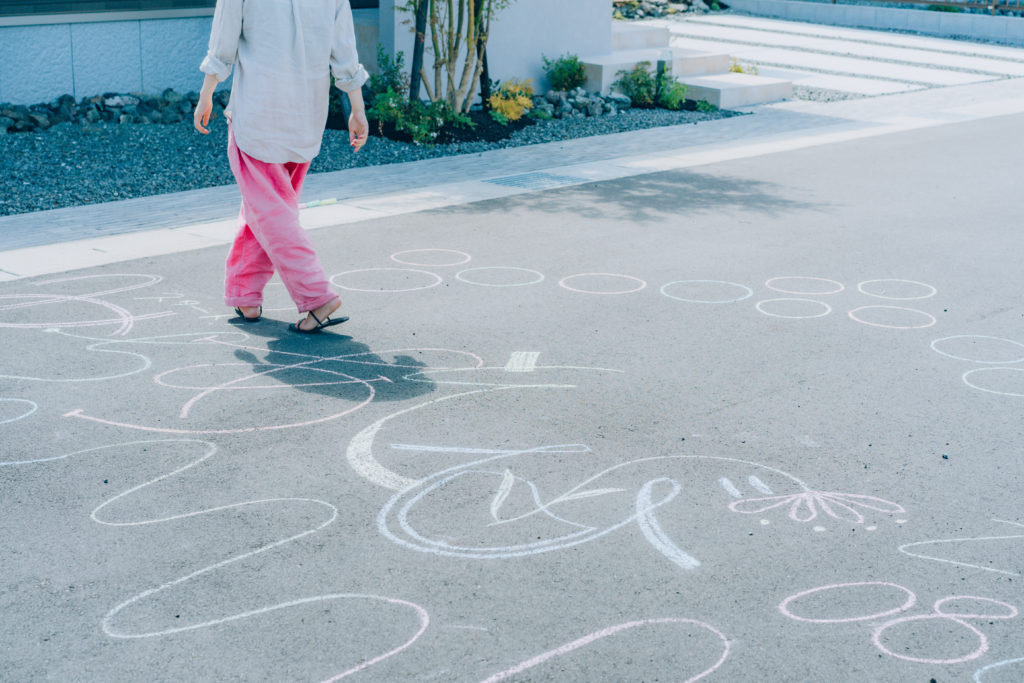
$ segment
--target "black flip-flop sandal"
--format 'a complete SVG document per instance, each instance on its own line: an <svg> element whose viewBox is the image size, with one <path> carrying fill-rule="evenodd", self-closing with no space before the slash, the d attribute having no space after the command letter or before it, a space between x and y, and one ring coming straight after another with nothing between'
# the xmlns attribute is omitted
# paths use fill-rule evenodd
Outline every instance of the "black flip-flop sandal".
<svg viewBox="0 0 1024 683"><path fill-rule="evenodd" d="M244 322L251 323L259 322L261 320L262 312L262 306L260 306L260 310L259 314L255 318L251 318L244 315L240 307L235 307L234 309L237 314Z"/></svg>
<svg viewBox="0 0 1024 683"><path fill-rule="evenodd" d="M329 315L322 321L311 311L309 313L317 323L316 327L309 329L305 329L300 326L304 319L296 323L289 324L289 330L303 334L315 334L320 332L325 328L343 323L349 320L349 316L345 316L338 318L333 318Z"/></svg>

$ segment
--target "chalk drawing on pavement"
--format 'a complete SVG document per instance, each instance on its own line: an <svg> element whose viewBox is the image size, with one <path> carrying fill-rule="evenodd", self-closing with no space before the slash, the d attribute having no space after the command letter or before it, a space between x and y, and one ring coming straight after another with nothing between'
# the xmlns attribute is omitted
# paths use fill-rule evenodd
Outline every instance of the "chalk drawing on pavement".
<svg viewBox="0 0 1024 683"><path fill-rule="evenodd" d="M391 260L404 265L427 267L444 267L462 265L470 262L473 257L469 254L461 251L449 249L429 248L425 249L415 249L399 251L391 255Z"/></svg>
<svg viewBox="0 0 1024 683"><path fill-rule="evenodd" d="M127 489L105 500L92 510L89 517L99 525L116 528L136 528L239 512L243 510L280 508L284 506L311 505L322 509L322 521L297 533L261 545L251 550L234 555L143 591L121 602L108 611L101 621L101 628L105 635L117 639L135 640L161 637L218 626L280 611L308 606L321 606L334 601L367 602L391 610L395 609L410 613L416 623L415 632L384 651L362 657L360 662L331 677L326 681L335 681L368 668L407 649L426 631L430 621L427 611L417 604L393 597L355 593L329 593L287 601L217 618L187 624L149 630L127 629L119 625L119 616L131 607L181 585L196 581L221 569L318 533L335 522L338 515L337 507L326 501L310 498L289 497L251 500L155 517L118 519L118 515L111 516L107 509L116 506L134 498L147 488L187 472L206 462L218 452L218 447L211 442L192 439L165 439L128 442L96 447L51 457L14 462L0 462L0 467L36 464L113 452L118 455L135 452L144 453L158 445L181 447L183 451L199 448L202 454L183 465ZM353 608L349 606L343 614L348 615Z"/></svg>
<svg viewBox="0 0 1024 683"><path fill-rule="evenodd" d="M763 314L771 317L789 319L810 319L824 317L832 313L832 307L824 302L803 298L773 298L759 301L754 307Z"/></svg>
<svg viewBox="0 0 1024 683"><path fill-rule="evenodd" d="M849 317L856 322L870 326L888 329L903 330L925 329L937 325L937 319L932 315L926 312L906 307L882 305L871 305L858 307L848 312Z"/></svg>
<svg viewBox="0 0 1024 683"><path fill-rule="evenodd" d="M954 335L931 341L931 347L936 353L952 359L990 365L1009 365L1024 362L1024 343L1006 338L984 335Z"/></svg>
<svg viewBox="0 0 1024 683"><path fill-rule="evenodd" d="M959 664L974 660L986 653L990 647L987 636L970 622L1013 619L1018 615L1018 608L1008 603L990 598L965 595L943 597L934 603L931 613L896 617L874 627L871 634L871 641L878 650L885 654L902 660L932 664ZM895 583L875 581L825 585L800 592L785 598L777 608L786 617L801 622L826 625L847 624L877 620L907 612L917 604L917 596L913 591ZM898 639L900 627L910 624L918 631L920 622L941 621L943 632L949 634L951 625L956 625L971 634L977 643L976 647L965 654L956 652L951 656L929 657L909 654L910 648L905 646L894 649L888 643ZM878 601L869 604L880 604L887 596L896 598L888 602L895 606L879 611L858 614L865 597L878 597ZM971 603L969 607L959 610L947 608L952 603ZM850 610L842 616L826 616L838 610ZM947 644L939 642L938 647L943 648Z"/></svg>
<svg viewBox="0 0 1024 683"><path fill-rule="evenodd" d="M984 683L986 675L990 672L1005 668L1006 667L1011 667L1019 672L1011 679L1006 680L1024 680L1024 657L994 662L979 669L973 675L972 680L976 683Z"/></svg>
<svg viewBox="0 0 1024 683"><path fill-rule="evenodd" d="M1024 397L1024 367L985 367L969 370L962 375L962 381L970 387L983 392L1002 396L1015 397Z"/></svg>
<svg viewBox="0 0 1024 683"><path fill-rule="evenodd" d="M845 285L832 279L808 276L780 276L771 278L765 282L765 286L769 289L782 293L807 296L819 296L836 294L845 291Z"/></svg>
<svg viewBox="0 0 1024 683"><path fill-rule="evenodd" d="M463 270L456 274L456 279L467 284L490 287L510 287L527 286L537 284L545 280L544 274L532 269L518 267L500 266L489 266Z"/></svg>
<svg viewBox="0 0 1024 683"><path fill-rule="evenodd" d="M902 553L915 558L1011 576L1022 576L1019 566L1017 570L993 566L996 560L988 559L988 564L982 564L982 557L996 548L1004 549L1006 556L1019 558L1024 557L1024 533L1009 535L966 537L920 541L901 545L897 549ZM940 549L947 549L952 553L966 553L973 556L974 563L935 555ZM1024 524L1006 520L992 519L996 523L1010 525L1024 530ZM1017 550L1005 550L1008 546Z"/></svg>
<svg viewBox="0 0 1024 683"><path fill-rule="evenodd" d="M367 268L347 271L332 275L328 280L335 286L348 291L367 293L400 293L425 290L441 285L444 279L439 275L425 270L401 268Z"/></svg>
<svg viewBox="0 0 1024 683"><path fill-rule="evenodd" d="M11 423L25 418L35 413L38 408L38 404L30 400L17 398L4 398L0 397L0 425ZM8 417L9 413L7 408L11 408L15 411L22 410L21 414L16 414L12 417Z"/></svg>
<svg viewBox="0 0 1024 683"><path fill-rule="evenodd" d="M715 280L679 280L664 284L659 291L668 298L686 303L707 304L728 304L743 301L753 296L754 292L750 287L739 283Z"/></svg>
<svg viewBox="0 0 1024 683"><path fill-rule="evenodd" d="M128 309L104 298L152 286L162 281L161 276L140 274L104 274L53 279L31 283L35 287L39 287L108 279L141 279L141 281L83 294L65 294L53 293L32 294L28 293L0 295L0 302L12 302L0 304L0 314L48 308L52 306L63 306L63 316L43 321L17 322L0 320L0 328L31 329L64 329L90 327L116 326L110 335L127 335L138 321L157 319L175 315L174 311L167 311L133 315ZM97 306L116 316L89 320L78 320L68 316L69 312L83 308L83 304Z"/></svg>
<svg viewBox="0 0 1024 683"><path fill-rule="evenodd" d="M485 457L443 469L418 481L411 481L388 501L378 514L378 528L383 536L403 547L425 553L470 559L506 559L556 551L597 540L637 522L646 541L680 569L692 570L701 566L701 561L670 538L658 521L659 513L685 491L679 481L692 481L692 476L639 477L632 510L619 506L602 520L595 519L593 506L578 507L577 502L606 498L619 500L634 487L616 483L615 477L632 476L642 468L659 470L670 476L674 467L693 463L741 465L772 473L801 487L802 492L769 498L732 500L727 509L749 515L788 505L791 520L806 523L818 517L818 510L843 522L864 523L866 513L893 514L906 511L900 506L871 496L814 491L801 480L781 470L747 460L714 456L659 456L623 462L599 471L560 493L546 495L539 484L515 473L518 467L547 456L592 453L586 444L559 444L519 450L392 444L393 449L413 452L476 455ZM457 531L442 531L434 516L431 531L420 527L421 507L443 514L453 499L465 500ZM490 503L490 523L477 526L469 507L482 489L496 491ZM497 513L519 486L519 515L499 517ZM743 495L729 478L715 480L732 498ZM540 516L548 519L549 525L521 528L517 523ZM493 532L501 525L515 542L501 543ZM751 477L764 490L771 490L759 478Z"/></svg>
<svg viewBox="0 0 1024 683"><path fill-rule="evenodd" d="M860 293L880 299L902 301L927 299L935 296L939 290L930 284L910 280L894 279L877 279L860 282L857 288Z"/></svg>
<svg viewBox="0 0 1024 683"><path fill-rule="evenodd" d="M647 282L639 278L628 275L609 273L581 273L564 277L559 281L559 285L565 289L577 293L603 295L618 295L635 293L647 288ZM576 284L576 280L581 280L583 284Z"/></svg>
<svg viewBox="0 0 1024 683"><path fill-rule="evenodd" d="M622 623L599 630L526 660L519 664L488 677L482 683L497 683L539 666L550 660L566 656L573 652L619 635L651 627L686 627L685 637L680 637L678 642L686 642L692 646L693 633L701 631L714 635L712 651L720 649L720 655L709 667L683 680L688 683L702 679L719 669L729 656L731 644L723 633L709 624L698 620L679 618L655 618ZM685 671L690 662L688 657L679 663L678 668ZM637 643L630 650L634 652L644 649L642 643Z"/></svg>

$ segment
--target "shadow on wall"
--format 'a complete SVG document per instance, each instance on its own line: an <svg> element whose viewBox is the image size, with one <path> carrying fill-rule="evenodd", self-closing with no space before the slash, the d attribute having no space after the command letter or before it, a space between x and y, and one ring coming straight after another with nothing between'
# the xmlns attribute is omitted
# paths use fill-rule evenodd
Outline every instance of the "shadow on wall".
<svg viewBox="0 0 1024 683"><path fill-rule="evenodd" d="M688 171L667 171L612 181L597 182L449 208L446 212L469 214L499 212L521 207L540 212L565 213L584 218L626 220L635 222L660 221L686 214L734 209L774 216L797 210L825 210L825 205L789 199L784 195L792 193L792 189L775 183L728 176L705 174Z"/></svg>

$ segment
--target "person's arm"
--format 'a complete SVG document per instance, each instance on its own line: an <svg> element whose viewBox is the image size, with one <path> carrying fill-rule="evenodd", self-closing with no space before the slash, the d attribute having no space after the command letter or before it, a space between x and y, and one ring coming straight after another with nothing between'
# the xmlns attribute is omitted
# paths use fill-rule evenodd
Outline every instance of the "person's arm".
<svg viewBox="0 0 1024 683"><path fill-rule="evenodd" d="M194 114L194 126L196 130L203 134L209 134L209 130L204 126L208 125L212 109L212 95L219 82L215 74L207 74L204 80L197 105Z"/></svg>
<svg viewBox="0 0 1024 683"><path fill-rule="evenodd" d="M338 0L334 30L334 38L330 62L336 86L348 95L352 108L349 120L350 143L357 153L367 141L369 130L361 88L368 79L368 74L358 59L350 0Z"/></svg>
<svg viewBox="0 0 1024 683"><path fill-rule="evenodd" d="M350 138L350 143L355 152L359 152L361 148L365 145L368 139L369 131L369 127L366 115L365 105L361 87L353 91L347 93L351 104L351 112L348 123L348 127Z"/></svg>
<svg viewBox="0 0 1024 683"><path fill-rule="evenodd" d="M237 57L238 45L241 34L243 0L217 0L207 54L200 66L200 70L206 74L200 94L200 98L194 113L194 127L202 134L210 133L205 127L208 123L212 107L212 96L217 84L230 76L233 65Z"/></svg>

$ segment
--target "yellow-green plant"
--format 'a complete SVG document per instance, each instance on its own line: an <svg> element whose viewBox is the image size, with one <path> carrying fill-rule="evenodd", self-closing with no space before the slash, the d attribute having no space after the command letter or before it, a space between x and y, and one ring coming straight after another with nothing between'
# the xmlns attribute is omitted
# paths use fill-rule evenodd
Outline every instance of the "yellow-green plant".
<svg viewBox="0 0 1024 683"><path fill-rule="evenodd" d="M517 121L532 108L534 91L531 80L521 81L513 79L503 82L499 89L489 98L488 103L493 118L504 125L510 121Z"/></svg>
<svg viewBox="0 0 1024 683"><path fill-rule="evenodd" d="M739 63L738 58L733 58L729 71L736 73L744 73L750 75L757 75L758 71L756 65L752 64L745 67Z"/></svg>

